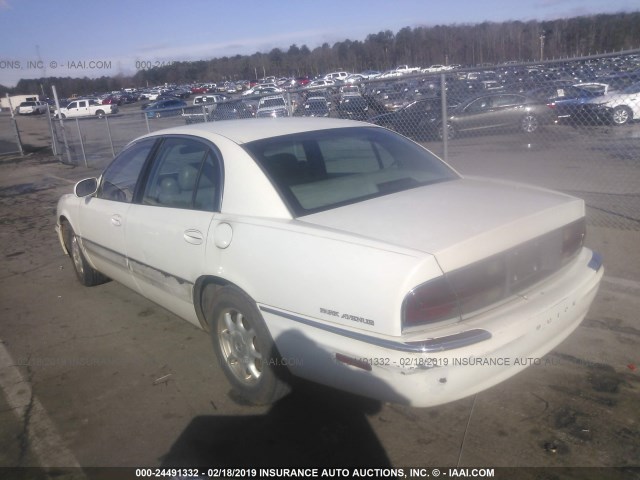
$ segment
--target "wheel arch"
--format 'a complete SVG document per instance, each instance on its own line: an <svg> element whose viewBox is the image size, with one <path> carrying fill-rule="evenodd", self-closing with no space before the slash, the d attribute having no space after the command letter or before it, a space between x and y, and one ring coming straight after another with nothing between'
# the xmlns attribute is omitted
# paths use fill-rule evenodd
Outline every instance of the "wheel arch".
<svg viewBox="0 0 640 480"><path fill-rule="evenodd" d="M67 245L68 239L66 234L69 228L73 228L69 220L64 214L60 214L57 221L58 228L56 228L61 246L64 252L68 256L70 256L70 249L68 243Z"/></svg>
<svg viewBox="0 0 640 480"><path fill-rule="evenodd" d="M193 290L193 302L200 325L203 330L209 332L209 323L206 312L210 312L212 308L219 290L225 287L232 287L241 292L249 298L252 298L245 290L236 284L222 277L213 275L203 275L196 280Z"/></svg>

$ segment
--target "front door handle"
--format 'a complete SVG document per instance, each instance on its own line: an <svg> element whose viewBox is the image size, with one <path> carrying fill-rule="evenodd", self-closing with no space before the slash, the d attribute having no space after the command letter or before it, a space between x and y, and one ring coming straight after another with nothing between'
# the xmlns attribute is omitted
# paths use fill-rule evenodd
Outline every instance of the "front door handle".
<svg viewBox="0 0 640 480"><path fill-rule="evenodd" d="M117 226L121 226L122 222L122 220L121 215L117 214L115 214L111 217L111 221L112 225Z"/></svg>

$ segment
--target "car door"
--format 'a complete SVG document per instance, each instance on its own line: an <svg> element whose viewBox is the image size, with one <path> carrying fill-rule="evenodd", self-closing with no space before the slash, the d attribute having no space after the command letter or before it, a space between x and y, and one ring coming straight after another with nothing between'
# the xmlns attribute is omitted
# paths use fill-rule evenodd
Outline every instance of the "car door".
<svg viewBox="0 0 640 480"><path fill-rule="evenodd" d="M474 100L464 107L461 113L454 116L456 127L459 131L474 130L487 128L490 124L491 118L492 99L488 96L484 96Z"/></svg>
<svg viewBox="0 0 640 480"><path fill-rule="evenodd" d="M630 86L624 91L628 94L624 102L628 106L630 107L633 113L633 118L637 119L640 118L640 82Z"/></svg>
<svg viewBox="0 0 640 480"><path fill-rule="evenodd" d="M90 263L98 270L111 278L132 288L137 289L129 270L125 241L125 233L128 221L127 216L137 187L138 181L147 159L156 143L156 139L147 139L133 144L116 157L102 174L96 195L83 198L84 203L79 210L79 224L74 226Z"/></svg>
<svg viewBox="0 0 640 480"><path fill-rule="evenodd" d="M519 95L511 94L503 94L493 97L491 112L489 115L488 124L493 128L511 128L519 126L522 118L526 111L525 104L525 98Z"/></svg>
<svg viewBox="0 0 640 480"><path fill-rule="evenodd" d="M88 101L84 100L75 102L75 108L69 108L69 112L68 117L77 117L89 115Z"/></svg>
<svg viewBox="0 0 640 480"><path fill-rule="evenodd" d="M198 324L193 305L193 288L195 282L202 274L216 272L217 247L207 243L208 232L220 205L222 170L220 156L211 144L192 137L182 136L172 136L164 139L151 162L148 175L139 197L129 210L126 234L127 250L132 273L144 295L185 319Z"/></svg>

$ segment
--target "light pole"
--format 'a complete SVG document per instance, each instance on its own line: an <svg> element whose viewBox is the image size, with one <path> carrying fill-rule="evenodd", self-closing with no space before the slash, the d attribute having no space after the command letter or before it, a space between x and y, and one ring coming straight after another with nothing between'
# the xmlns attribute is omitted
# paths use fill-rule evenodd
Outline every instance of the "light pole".
<svg viewBox="0 0 640 480"><path fill-rule="evenodd" d="M543 61L544 55L544 47L545 35L542 31L539 37L540 41L540 61Z"/></svg>

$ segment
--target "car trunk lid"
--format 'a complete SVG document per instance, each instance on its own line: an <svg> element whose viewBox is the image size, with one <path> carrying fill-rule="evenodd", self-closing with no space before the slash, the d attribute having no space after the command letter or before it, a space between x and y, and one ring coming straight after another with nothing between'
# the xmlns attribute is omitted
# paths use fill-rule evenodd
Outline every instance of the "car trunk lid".
<svg viewBox="0 0 640 480"><path fill-rule="evenodd" d="M299 218L311 224L339 230L399 247L412 249L434 255L444 272L450 272L509 249L584 217L584 203L581 199L543 189L510 182L475 178L465 178L404 191Z"/></svg>

